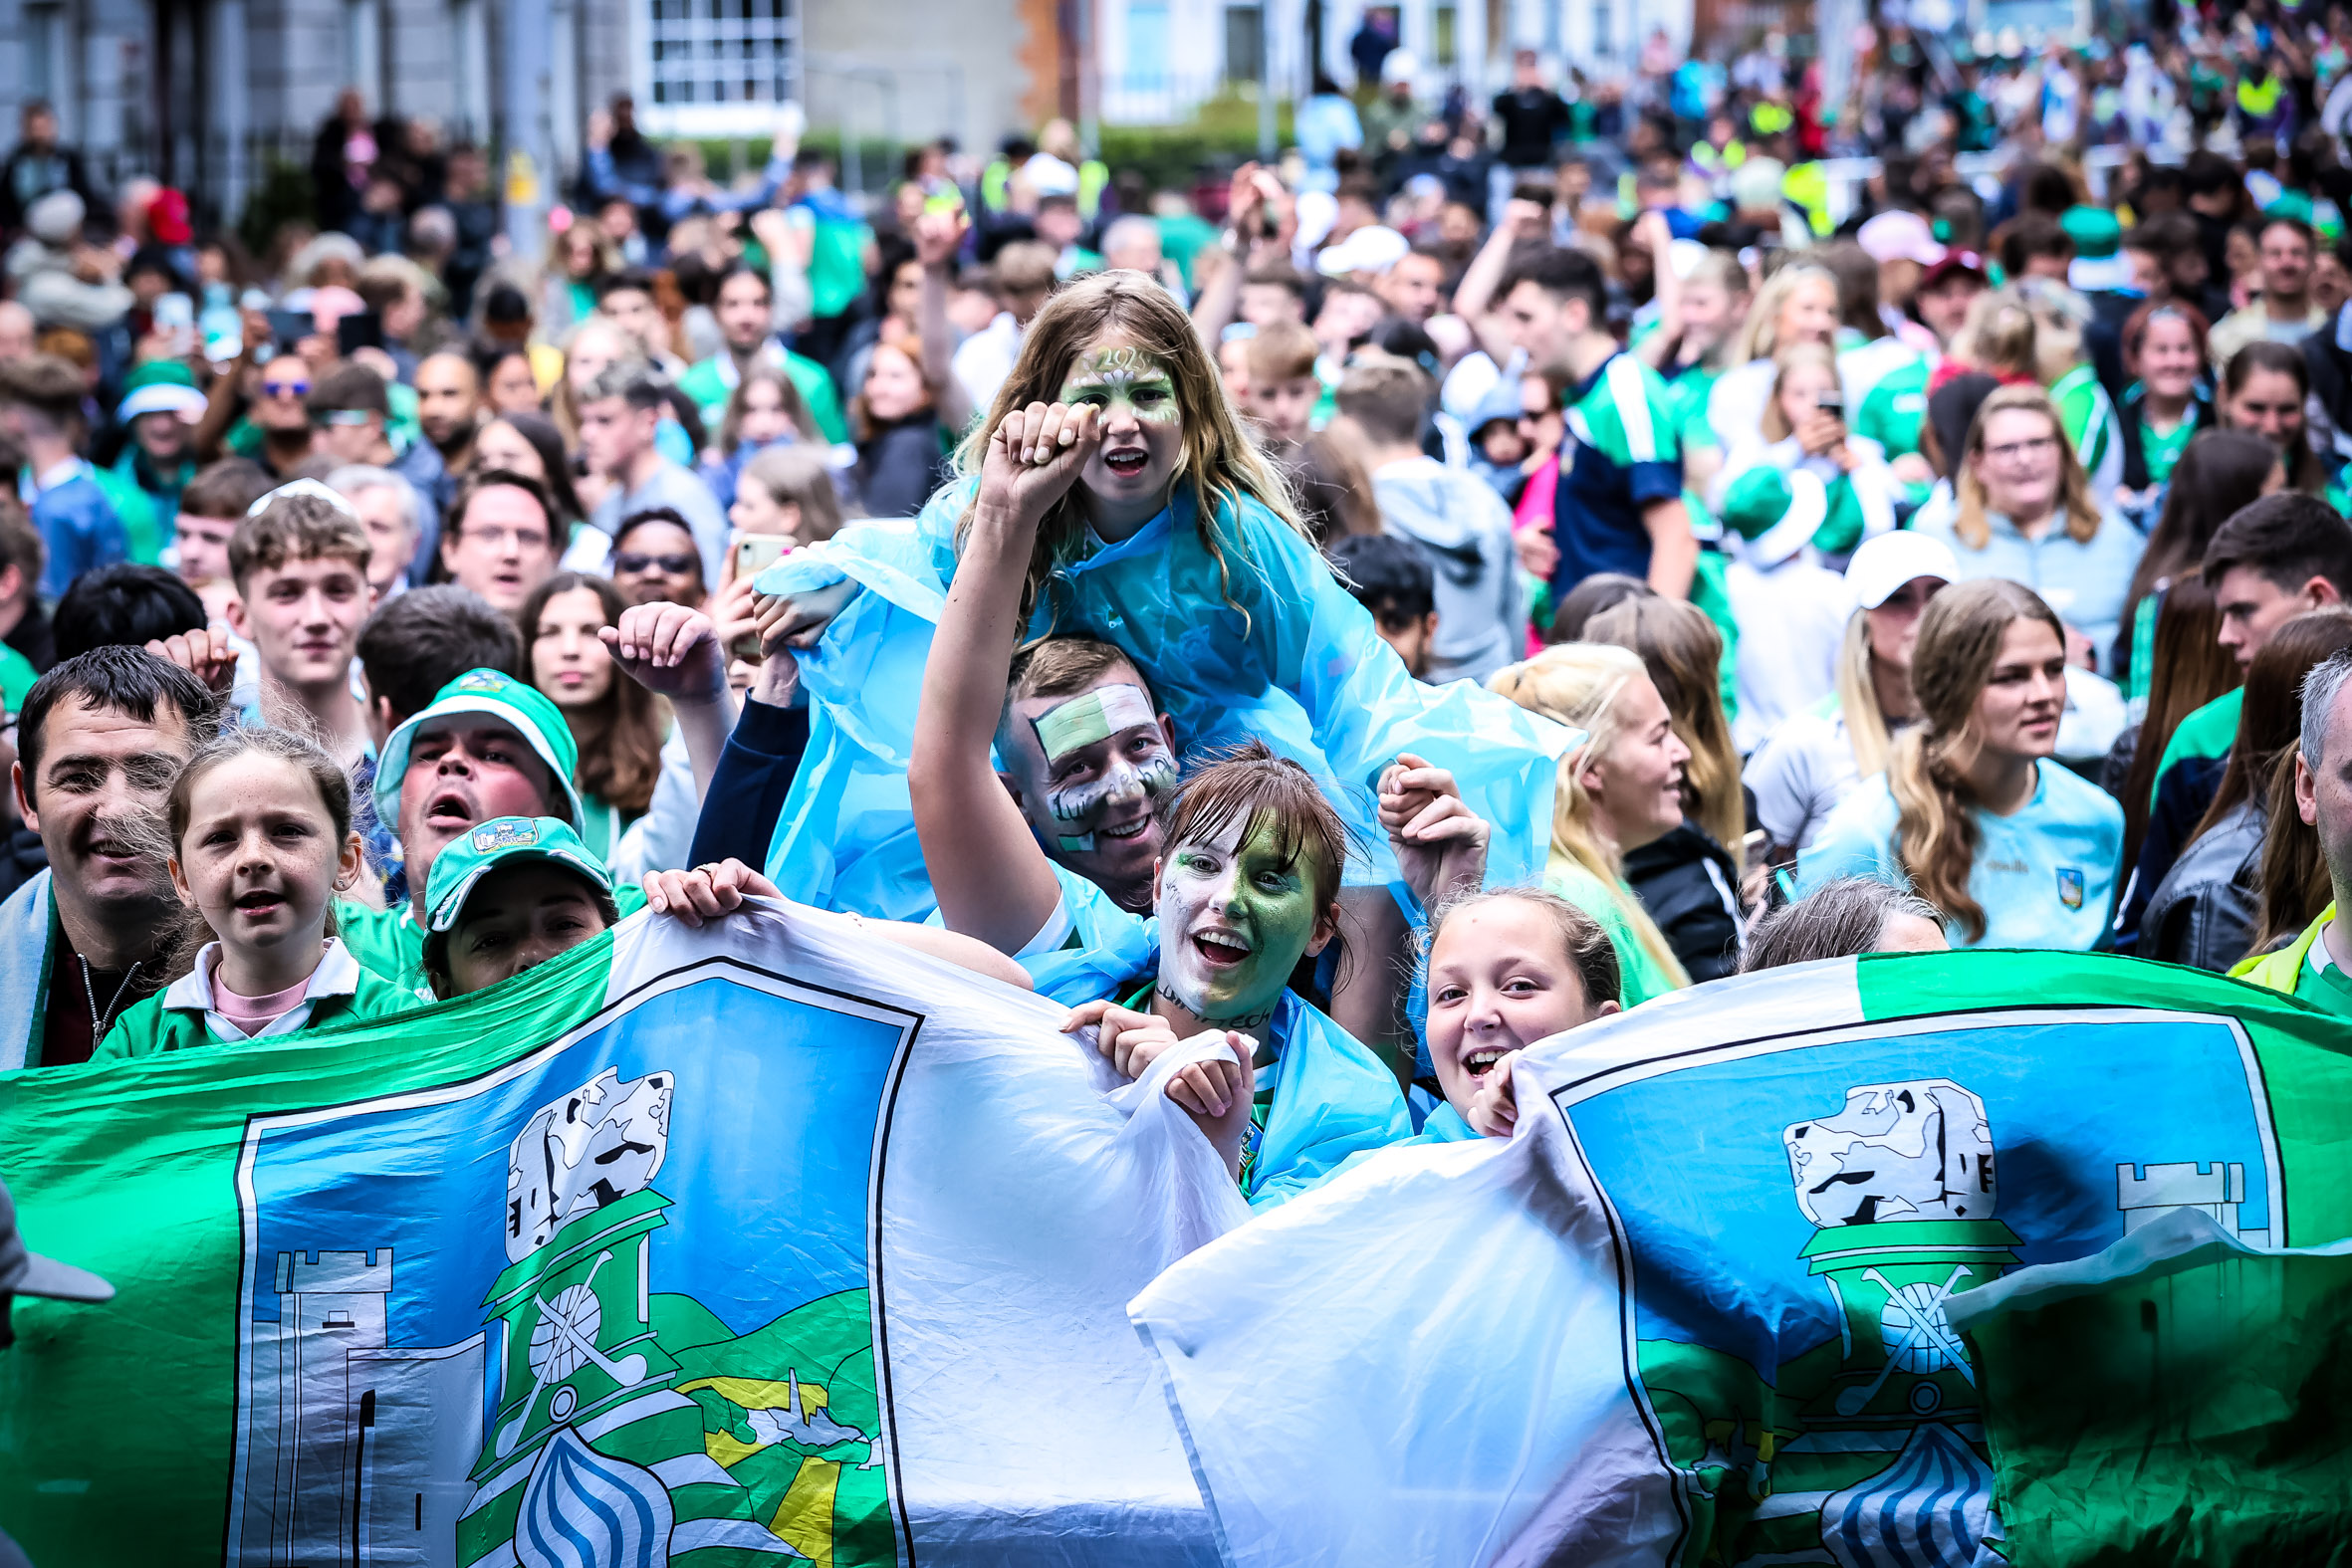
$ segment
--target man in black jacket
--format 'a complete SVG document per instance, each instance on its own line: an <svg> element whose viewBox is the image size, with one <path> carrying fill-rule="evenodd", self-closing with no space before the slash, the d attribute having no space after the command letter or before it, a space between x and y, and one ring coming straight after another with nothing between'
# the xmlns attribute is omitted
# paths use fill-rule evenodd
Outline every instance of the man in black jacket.
<svg viewBox="0 0 2352 1568"><path fill-rule="evenodd" d="M32 100L22 109L20 140L0 166L0 232L12 235L23 228L27 210L42 197L60 189L70 189L83 198L86 210L98 205L80 152L59 143L59 122L53 108L46 100Z"/></svg>

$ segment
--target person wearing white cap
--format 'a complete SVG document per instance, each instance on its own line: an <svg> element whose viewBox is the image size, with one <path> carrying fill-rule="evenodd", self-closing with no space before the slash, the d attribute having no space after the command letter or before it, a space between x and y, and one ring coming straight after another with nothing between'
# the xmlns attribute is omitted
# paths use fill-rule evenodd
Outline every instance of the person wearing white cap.
<svg viewBox="0 0 2352 1568"><path fill-rule="evenodd" d="M1784 721L1747 763L1743 779L1755 792L1758 817L1767 836L1767 864L1785 864L1812 841L1831 810L1867 778L1884 770L1893 735L1918 719L1920 710L1911 686L1911 664L1920 614L1931 597L1959 574L1953 553L1941 540L1900 530L1864 542L1849 562L1844 580L1854 602L1836 659L1833 693L1815 706Z"/></svg>

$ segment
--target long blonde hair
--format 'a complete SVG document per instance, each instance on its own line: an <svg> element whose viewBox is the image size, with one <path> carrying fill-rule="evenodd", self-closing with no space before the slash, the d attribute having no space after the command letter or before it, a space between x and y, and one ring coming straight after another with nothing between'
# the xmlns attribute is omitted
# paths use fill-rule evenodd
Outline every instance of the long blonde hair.
<svg viewBox="0 0 2352 1568"><path fill-rule="evenodd" d="M2013 291L2003 290L1981 294L1971 305L1951 346L1951 356L1965 365L1994 376L2038 377L2040 362L2036 317Z"/></svg>
<svg viewBox="0 0 2352 1568"><path fill-rule="evenodd" d="M1551 852L1577 865L1609 889L1640 947L1678 989L1692 982L1651 917L1625 887L1619 854L1594 829L1594 804L1580 778L1592 758L1611 749L1622 734L1615 704L1631 681L1649 679L1639 655L1613 644L1576 642L1552 644L1528 661L1505 667L1488 680L1488 688L1527 709L1582 731L1586 738L1557 763Z"/></svg>
<svg viewBox="0 0 2352 1568"><path fill-rule="evenodd" d="M1981 405L1971 425L1964 452L1955 466L1957 509L1955 532L1966 549L1982 550L1992 537L1986 489L1976 470L1992 416L2018 409L2045 417L2057 446L2061 468L2058 501L2066 519L2066 533L2078 544L2089 544L2100 528L2101 516L2091 497L2088 477L2048 393L2037 385L2008 385L1996 389Z"/></svg>
<svg viewBox="0 0 2352 1568"><path fill-rule="evenodd" d="M1887 779L1899 810L1895 843L1898 859L1919 893L1960 926L1971 943L1984 938L1987 914L1968 889L1980 837L1975 791L1954 754L1968 734L1975 708L1992 675L2009 625L2023 618L2046 623L2063 646L2063 629L2057 616L2033 590L2004 578L1982 578L1947 586L1923 611L1913 667L1914 691L1926 721L1895 741Z"/></svg>
<svg viewBox="0 0 2352 1568"><path fill-rule="evenodd" d="M1742 866L1747 816L1741 785L1741 761L1722 702L1720 674L1725 641L1710 615L1687 601L1651 594L1628 598L1588 620L1584 635L1591 641L1620 645L1638 654L1668 710L1673 730L1692 754L1685 766L1683 790L1686 812Z"/></svg>
<svg viewBox="0 0 2352 1568"><path fill-rule="evenodd" d="M1175 387L1184 443L1175 474L1176 483L1192 482L1198 492L1195 523L1204 547L1218 565L1223 596L1232 604L1231 569L1224 546L1239 535L1219 529L1219 516L1237 512L1245 495L1263 504L1289 527L1307 537L1282 478L1245 434L1217 370L1188 315L1156 281L1133 271L1109 271L1087 277L1054 294L1026 332L1020 355L985 418L974 425L955 456L959 478L979 475L991 437L1008 415L1035 402L1056 403L1073 360L1087 345L1114 331L1167 365ZM1088 532L1078 487L1074 486L1042 522L1023 589L1022 613L1026 617L1046 592L1057 568L1077 558ZM971 524L968 507L958 533Z"/></svg>
<svg viewBox="0 0 2352 1568"><path fill-rule="evenodd" d="M1886 770L1891 752L1891 732L1880 706L1873 677L1866 610L1857 607L1850 615L1837 657L1834 689L1859 778L1868 779Z"/></svg>
<svg viewBox="0 0 2352 1568"><path fill-rule="evenodd" d="M1755 292L1747 315L1734 338L1726 361L1734 366L1773 355L1777 348L1777 320L1786 301L1802 283L1816 282L1829 288L1834 299L1839 298L1837 277L1826 268L1812 262L1793 262L1772 273Z"/></svg>

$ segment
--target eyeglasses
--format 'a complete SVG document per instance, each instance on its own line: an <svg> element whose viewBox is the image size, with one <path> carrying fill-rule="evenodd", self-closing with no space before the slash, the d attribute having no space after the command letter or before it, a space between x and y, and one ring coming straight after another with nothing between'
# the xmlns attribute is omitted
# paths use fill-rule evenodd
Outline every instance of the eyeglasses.
<svg viewBox="0 0 2352 1568"><path fill-rule="evenodd" d="M694 568L698 559L694 554L648 554L622 551L611 556L611 567L616 574L638 574L658 569L662 573L670 575L684 575Z"/></svg>
<svg viewBox="0 0 2352 1568"><path fill-rule="evenodd" d="M1985 447L1984 454L1987 458L2003 463L2010 463L2026 457L2038 456L2057 447L2057 438L2052 435L2028 440Z"/></svg>
<svg viewBox="0 0 2352 1568"><path fill-rule="evenodd" d="M462 531L461 538L480 545L494 548L510 540L518 550L525 552L543 550L550 544L549 535L544 531L519 528L469 528Z"/></svg>
<svg viewBox="0 0 2352 1568"><path fill-rule="evenodd" d="M301 398L307 396L311 389L311 382L307 381L263 383L263 395L272 398Z"/></svg>

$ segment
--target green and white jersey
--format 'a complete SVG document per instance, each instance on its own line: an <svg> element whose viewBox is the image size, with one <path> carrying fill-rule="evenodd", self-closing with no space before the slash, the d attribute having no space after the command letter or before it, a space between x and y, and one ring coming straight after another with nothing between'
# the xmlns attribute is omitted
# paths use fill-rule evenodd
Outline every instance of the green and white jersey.
<svg viewBox="0 0 2352 1568"><path fill-rule="evenodd" d="M1920 452L1920 438L1927 410L1930 365L1925 356L1917 356L1908 366L1900 367L1883 376L1862 399L1850 426L1854 434L1877 442L1889 458Z"/></svg>
<svg viewBox="0 0 2352 1568"><path fill-rule="evenodd" d="M1657 372L1627 353L1616 353L1565 395L1568 444L1555 497L1554 539L1560 560L1552 575L1554 601L1583 577L1602 570L1647 576L1651 541L1642 517L1647 507L1680 497L1683 489L1677 401Z"/></svg>
<svg viewBox="0 0 2352 1568"><path fill-rule="evenodd" d="M2091 480L2094 499L2104 508L2122 478L2123 446L2113 402L2098 381L2092 366L2086 362L2074 367L2050 386L2049 394L2059 413L2061 426Z"/></svg>

